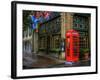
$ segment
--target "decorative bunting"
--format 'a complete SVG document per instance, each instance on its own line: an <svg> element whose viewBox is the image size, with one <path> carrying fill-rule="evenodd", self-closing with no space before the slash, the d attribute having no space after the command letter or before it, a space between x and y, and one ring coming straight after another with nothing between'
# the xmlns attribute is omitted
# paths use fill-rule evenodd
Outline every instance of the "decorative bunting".
<svg viewBox="0 0 100 80"><path fill-rule="evenodd" d="M33 31L39 32L37 31L38 29L41 25L39 25L45 21L51 20L49 19L53 16L51 16L52 12L46 11L41 11L43 12L38 11L34 13L36 14L31 16L32 23L32 27Z"/></svg>

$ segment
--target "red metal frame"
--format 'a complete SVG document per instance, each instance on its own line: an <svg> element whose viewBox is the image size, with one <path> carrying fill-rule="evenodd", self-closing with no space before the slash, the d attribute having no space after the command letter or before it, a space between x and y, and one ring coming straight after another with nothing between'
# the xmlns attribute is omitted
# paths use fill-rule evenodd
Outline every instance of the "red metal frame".
<svg viewBox="0 0 100 80"><path fill-rule="evenodd" d="M65 50L66 52L65 51L66 55L65 54L66 61L71 62L75 62L79 61L79 33L77 31L73 30L68 30L66 33L66 48Z"/></svg>

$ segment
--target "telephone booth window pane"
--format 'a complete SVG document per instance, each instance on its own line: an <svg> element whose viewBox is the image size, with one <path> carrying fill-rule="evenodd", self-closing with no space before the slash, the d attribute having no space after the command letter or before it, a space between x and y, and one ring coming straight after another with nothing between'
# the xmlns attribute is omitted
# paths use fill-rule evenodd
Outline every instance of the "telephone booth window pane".
<svg viewBox="0 0 100 80"><path fill-rule="evenodd" d="M67 37L67 55L70 56L70 37Z"/></svg>
<svg viewBox="0 0 100 80"><path fill-rule="evenodd" d="M73 46L74 56L77 56L78 52L78 37L75 37L74 35L73 40Z"/></svg>

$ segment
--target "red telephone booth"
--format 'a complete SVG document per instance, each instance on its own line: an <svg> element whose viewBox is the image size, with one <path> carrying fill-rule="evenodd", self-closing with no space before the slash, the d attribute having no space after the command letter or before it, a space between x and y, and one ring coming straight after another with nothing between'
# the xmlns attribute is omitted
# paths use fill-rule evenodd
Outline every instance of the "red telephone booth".
<svg viewBox="0 0 100 80"><path fill-rule="evenodd" d="M66 32L66 50L65 48L66 52L66 56L64 57L66 57L66 61L71 62L77 62L79 59L79 33L77 31L73 30L70 30Z"/></svg>

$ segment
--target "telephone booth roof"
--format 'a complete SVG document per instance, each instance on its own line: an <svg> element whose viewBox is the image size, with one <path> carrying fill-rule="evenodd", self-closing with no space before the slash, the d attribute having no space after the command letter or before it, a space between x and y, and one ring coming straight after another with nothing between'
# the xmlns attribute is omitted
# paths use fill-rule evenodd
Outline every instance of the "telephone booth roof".
<svg viewBox="0 0 100 80"><path fill-rule="evenodd" d="M79 36L79 34L76 30L70 29L72 30L68 30L66 33L66 36L74 35Z"/></svg>

